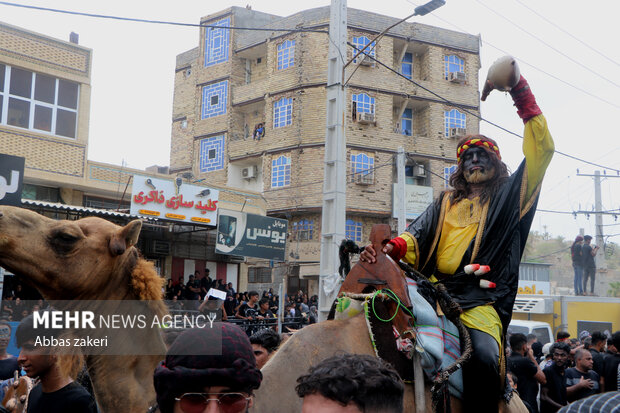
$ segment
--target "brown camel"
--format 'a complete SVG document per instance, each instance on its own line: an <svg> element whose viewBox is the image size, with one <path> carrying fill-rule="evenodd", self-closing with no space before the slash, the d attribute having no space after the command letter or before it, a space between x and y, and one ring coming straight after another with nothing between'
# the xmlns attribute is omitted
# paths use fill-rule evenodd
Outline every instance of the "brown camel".
<svg viewBox="0 0 620 413"><path fill-rule="evenodd" d="M138 251L135 247L142 225L140 220L133 221L123 227L99 218L90 217L74 221L57 221L28 210L0 205L0 266L22 277L39 290L46 300L152 300L149 308L160 317L166 312L161 296L162 279L157 275L152 264L139 257ZM153 384L153 371L167 349L158 331L146 329L135 329L124 338L127 342L136 341L155 343L159 355L145 356L86 356L85 360L92 380L98 405L103 413L118 412L144 413L155 400Z"/></svg>

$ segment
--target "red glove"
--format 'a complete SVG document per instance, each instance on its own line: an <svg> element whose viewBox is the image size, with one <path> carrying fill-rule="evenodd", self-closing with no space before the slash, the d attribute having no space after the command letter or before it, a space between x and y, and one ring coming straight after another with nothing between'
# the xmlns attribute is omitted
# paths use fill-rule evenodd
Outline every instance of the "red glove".
<svg viewBox="0 0 620 413"><path fill-rule="evenodd" d="M535 116L543 113L538 106L528 83L524 77L520 75L520 79L516 86L511 89L510 93L518 110L518 115L522 118L525 123Z"/></svg>
<svg viewBox="0 0 620 413"><path fill-rule="evenodd" d="M407 250L407 244L404 239L400 237L396 237L388 242L389 245L390 243L393 247L392 251L388 255L397 262L403 258L406 254Z"/></svg>

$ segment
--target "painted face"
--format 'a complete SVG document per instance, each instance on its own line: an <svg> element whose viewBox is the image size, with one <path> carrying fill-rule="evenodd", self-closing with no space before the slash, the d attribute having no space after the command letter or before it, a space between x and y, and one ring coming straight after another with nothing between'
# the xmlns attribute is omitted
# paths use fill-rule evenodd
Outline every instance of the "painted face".
<svg viewBox="0 0 620 413"><path fill-rule="evenodd" d="M559 367L564 367L566 364L568 359L568 355L564 350L556 349L555 348L553 355L553 360L555 364Z"/></svg>
<svg viewBox="0 0 620 413"><path fill-rule="evenodd" d="M480 147L471 147L465 151L462 157L464 176L467 182L473 184L485 182L491 179L495 176L495 168L487 151Z"/></svg>

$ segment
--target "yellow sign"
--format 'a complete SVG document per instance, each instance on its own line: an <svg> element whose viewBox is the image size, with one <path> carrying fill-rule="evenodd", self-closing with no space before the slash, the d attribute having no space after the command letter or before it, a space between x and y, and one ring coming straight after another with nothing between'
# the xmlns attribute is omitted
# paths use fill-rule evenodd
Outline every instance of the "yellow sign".
<svg viewBox="0 0 620 413"><path fill-rule="evenodd" d="M532 284L530 288L530 286L520 287L518 289L518 294L544 294L542 290L537 290L535 284Z"/></svg>
<svg viewBox="0 0 620 413"><path fill-rule="evenodd" d="M143 215L158 216L160 215L160 212L148 210L146 210L142 209L138 211L138 213Z"/></svg>
<svg viewBox="0 0 620 413"><path fill-rule="evenodd" d="M174 214L170 213L166 213L165 216L167 218L181 220L183 220L187 217L184 215Z"/></svg>
<svg viewBox="0 0 620 413"><path fill-rule="evenodd" d="M211 220L207 218L197 217L193 217L192 216L191 221L205 223L210 223L211 221Z"/></svg>

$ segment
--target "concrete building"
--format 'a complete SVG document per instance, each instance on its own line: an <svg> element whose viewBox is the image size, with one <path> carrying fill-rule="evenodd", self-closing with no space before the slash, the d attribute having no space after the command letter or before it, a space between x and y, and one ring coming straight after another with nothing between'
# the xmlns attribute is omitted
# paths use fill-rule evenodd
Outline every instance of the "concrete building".
<svg viewBox="0 0 620 413"><path fill-rule="evenodd" d="M24 187L22 198L23 206L57 219L75 219L89 215L97 215L122 225L138 217L128 214L133 175L146 175L161 179L171 179L168 167L152 167L145 171L87 160L91 91L91 74L92 50L77 44L77 35L72 33L72 41L66 42L0 22L0 154L25 157ZM178 280L197 269L203 275L205 268L209 268L212 276L231 281L237 288L240 259L217 255L214 251L215 229L177 224L163 220L151 220L144 223L139 248L147 258L153 261L162 275ZM265 215L265 204L259 192L231 189L209 182L209 186L218 189L220 194L219 207L238 210L243 206L245 211ZM207 185L205 181L194 185Z"/></svg>
<svg viewBox="0 0 620 413"><path fill-rule="evenodd" d="M200 40L198 46L177 56L175 80L170 167L171 173L188 173L213 183L261 193L266 200L268 215L289 219L288 261L272 270L263 264L250 269L249 286L264 287L287 277L289 293L301 287L314 295L318 285L325 130L328 35L324 33L297 31L302 28L328 31L330 7L309 9L284 18L244 8L232 7L201 19ZM395 155L399 146L403 146L407 154L406 180L409 188L421 189L423 194L436 195L447 187L446 179L455 168L456 136L478 133L479 120L462 109L479 114L478 73L480 66L479 37L416 23L403 23L391 30L369 53L382 64L365 57L347 68L345 79L351 77L346 92L346 134L348 171L346 235L360 245L366 245L372 224L387 223L396 228L393 212L394 184L396 180ZM348 42L360 48L398 19L355 9L348 9ZM226 26L286 29L291 31L264 31L230 30ZM343 53L344 62L353 57L353 47ZM458 104L460 108L447 103L433 93Z"/></svg>

